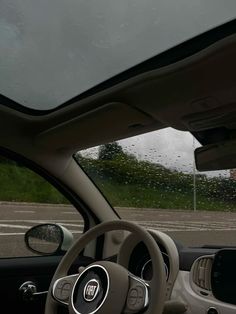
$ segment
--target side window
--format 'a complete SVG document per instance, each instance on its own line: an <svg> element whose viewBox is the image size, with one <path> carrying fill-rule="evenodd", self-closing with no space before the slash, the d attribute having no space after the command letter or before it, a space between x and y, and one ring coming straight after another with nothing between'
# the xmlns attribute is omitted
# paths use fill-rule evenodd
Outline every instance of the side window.
<svg viewBox="0 0 236 314"><path fill-rule="evenodd" d="M20 257L40 255L29 250L26 246L24 240L25 233L32 227L42 223L60 224L70 232L75 240L83 231L84 225L83 218L76 209L68 201L62 194L43 178L37 174L20 164L6 158L0 156L0 248L0 258L13 257Z"/></svg>

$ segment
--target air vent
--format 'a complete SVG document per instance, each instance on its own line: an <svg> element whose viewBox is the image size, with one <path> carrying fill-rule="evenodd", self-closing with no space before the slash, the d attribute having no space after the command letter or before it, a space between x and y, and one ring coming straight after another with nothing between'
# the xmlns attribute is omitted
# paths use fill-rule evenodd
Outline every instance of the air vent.
<svg viewBox="0 0 236 314"><path fill-rule="evenodd" d="M213 258L210 256L207 256L197 259L193 265L192 272L192 279L195 284L196 285L201 288L208 291L211 291L211 271L213 262Z"/></svg>

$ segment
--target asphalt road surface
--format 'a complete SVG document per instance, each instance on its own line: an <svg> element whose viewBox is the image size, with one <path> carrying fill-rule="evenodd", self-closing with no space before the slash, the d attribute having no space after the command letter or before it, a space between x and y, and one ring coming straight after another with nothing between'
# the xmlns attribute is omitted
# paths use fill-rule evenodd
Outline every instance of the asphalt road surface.
<svg viewBox="0 0 236 314"><path fill-rule="evenodd" d="M133 221L147 228L155 229L167 233L173 238L189 246L200 246L204 244L214 245L236 245L236 213L224 212L207 212L203 211L199 212L187 211L148 209L116 208L117 211L122 218ZM83 231L83 220L73 207L64 205L42 205L11 203L0 203L0 257L7 257L33 255L25 246L24 241L24 233L31 227L40 223L52 222L60 223L71 231L76 239Z"/></svg>

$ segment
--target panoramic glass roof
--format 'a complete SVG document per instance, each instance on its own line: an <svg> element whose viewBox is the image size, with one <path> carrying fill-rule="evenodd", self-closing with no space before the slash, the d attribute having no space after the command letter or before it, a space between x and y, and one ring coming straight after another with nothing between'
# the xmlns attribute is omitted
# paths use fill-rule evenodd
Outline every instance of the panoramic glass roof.
<svg viewBox="0 0 236 314"><path fill-rule="evenodd" d="M180 0L176 1L170 0L98 0L52 0L48 1L28 0L21 1L9 0L1 0L0 5L0 93L31 109L46 110L55 108L71 98L87 90L121 72L139 63L205 31L235 18L236 14L236 0L223 0Z"/></svg>

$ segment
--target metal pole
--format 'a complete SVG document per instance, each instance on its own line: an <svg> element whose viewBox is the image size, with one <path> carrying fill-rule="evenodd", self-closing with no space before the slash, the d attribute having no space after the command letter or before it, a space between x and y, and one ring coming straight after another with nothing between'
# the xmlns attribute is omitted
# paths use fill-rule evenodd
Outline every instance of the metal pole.
<svg viewBox="0 0 236 314"><path fill-rule="evenodd" d="M195 211L197 210L196 201L196 174L195 161L193 157L193 210ZM193 153L195 149L195 139L193 135Z"/></svg>

